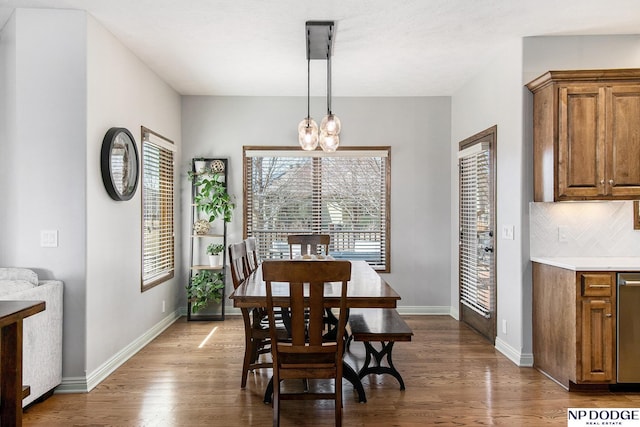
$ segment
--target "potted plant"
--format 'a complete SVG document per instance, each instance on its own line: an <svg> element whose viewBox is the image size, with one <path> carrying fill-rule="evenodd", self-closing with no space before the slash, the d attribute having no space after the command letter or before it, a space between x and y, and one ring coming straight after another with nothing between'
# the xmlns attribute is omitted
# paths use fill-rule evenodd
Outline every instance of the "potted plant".
<svg viewBox="0 0 640 427"><path fill-rule="evenodd" d="M208 216L208 221L213 222L217 217L222 217L225 222L230 222L235 205L227 192L225 184L220 179L220 175L216 173L212 174L205 174L193 176L194 182L198 190L194 198L194 201L200 211Z"/></svg>
<svg viewBox="0 0 640 427"><path fill-rule="evenodd" d="M195 174L200 174L205 172L206 170L206 161L202 158L195 158L194 160L194 164Z"/></svg>
<svg viewBox="0 0 640 427"><path fill-rule="evenodd" d="M223 279L223 274L220 272L212 272L208 270L201 270L191 278L189 283L186 288L187 292L187 297L191 304L192 311L195 313L204 308L212 301L219 303L222 299L222 296L225 285Z"/></svg>
<svg viewBox="0 0 640 427"><path fill-rule="evenodd" d="M221 265L221 253L224 249L224 246L222 244L212 243L208 245L206 250L209 257L209 262L212 267Z"/></svg>

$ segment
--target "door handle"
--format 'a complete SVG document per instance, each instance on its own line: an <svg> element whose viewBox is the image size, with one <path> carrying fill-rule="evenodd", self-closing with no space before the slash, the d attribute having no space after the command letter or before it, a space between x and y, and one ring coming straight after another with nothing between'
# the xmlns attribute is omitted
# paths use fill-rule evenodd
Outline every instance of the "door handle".
<svg viewBox="0 0 640 427"><path fill-rule="evenodd" d="M640 286L640 281L638 280L626 280L625 282L620 284L622 286L629 286L631 287Z"/></svg>
<svg viewBox="0 0 640 427"><path fill-rule="evenodd" d="M494 250L492 246L486 246L488 247L484 247L484 251L487 252L493 252Z"/></svg>

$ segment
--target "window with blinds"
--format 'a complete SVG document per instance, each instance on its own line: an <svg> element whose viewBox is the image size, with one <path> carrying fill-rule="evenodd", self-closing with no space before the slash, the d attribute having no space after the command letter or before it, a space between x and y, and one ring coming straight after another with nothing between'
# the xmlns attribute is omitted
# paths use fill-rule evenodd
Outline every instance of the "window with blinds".
<svg viewBox="0 0 640 427"><path fill-rule="evenodd" d="M143 243L142 292L174 276L174 154L176 150L173 142L143 127L142 160L142 183Z"/></svg>
<svg viewBox="0 0 640 427"><path fill-rule="evenodd" d="M331 235L330 254L337 259L366 260L376 271L389 272L389 218L390 160L390 147L364 147L340 149L334 153L270 147L244 147L244 180L245 234L257 238L259 256L263 259L289 257L287 234L327 234Z"/></svg>
<svg viewBox="0 0 640 427"><path fill-rule="evenodd" d="M460 302L485 317L489 316L494 310L495 300L495 293L493 288L495 269L493 248L492 244L493 240L492 220L493 216L491 198L491 178L490 152L488 144L481 143L459 152L460 187L461 185L460 200Z"/></svg>

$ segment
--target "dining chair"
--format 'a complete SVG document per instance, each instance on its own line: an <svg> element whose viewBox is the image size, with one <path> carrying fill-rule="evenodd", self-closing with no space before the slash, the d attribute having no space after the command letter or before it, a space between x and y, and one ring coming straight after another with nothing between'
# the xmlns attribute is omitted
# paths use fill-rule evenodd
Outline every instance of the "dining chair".
<svg viewBox="0 0 640 427"><path fill-rule="evenodd" d="M314 254L318 254L318 248L319 246L323 247L325 257L329 253L330 235L326 234L291 234L287 236L290 253L290 258L293 259L293 250L294 246L300 245L300 255Z"/></svg>
<svg viewBox="0 0 640 427"><path fill-rule="evenodd" d="M259 259L257 253L257 241L255 237L249 237L244 240L246 248L247 254L247 260L248 272L251 273L257 269L259 264Z"/></svg>
<svg viewBox="0 0 640 427"><path fill-rule="evenodd" d="M266 311L263 309L258 309L240 308L244 323L245 337L245 351L244 355L241 382L241 388L246 387L248 372L256 369L272 367L272 363L259 360L261 354L265 354L270 352L270 335L268 323L266 320ZM246 278L250 274L248 270L248 258L245 241L237 243L228 246L230 267L233 286L235 290ZM283 325L278 325L278 334L283 337L286 337L287 333Z"/></svg>
<svg viewBox="0 0 640 427"><path fill-rule="evenodd" d="M271 349L273 364L273 426L279 426L281 400L320 399L333 399L335 407L335 425L342 426L342 383L344 339L344 333L347 317L346 299L347 293L347 284L351 276L351 263L347 261L309 261L265 260L262 264L262 272L266 287L266 304L271 333ZM341 282L341 289L337 328L335 340L328 341L324 338L325 330L324 314L325 302L325 282ZM333 379L334 385L333 392L308 392L302 393L282 392L281 381L289 379ZM275 333L276 314L276 306L287 310L291 319L288 339L284 341ZM281 282L275 286L272 282Z"/></svg>

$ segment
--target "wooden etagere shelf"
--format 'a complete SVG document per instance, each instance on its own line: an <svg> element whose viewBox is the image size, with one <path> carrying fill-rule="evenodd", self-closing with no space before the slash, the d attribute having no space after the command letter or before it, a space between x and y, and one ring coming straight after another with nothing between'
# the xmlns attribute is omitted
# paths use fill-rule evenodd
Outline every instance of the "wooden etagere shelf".
<svg viewBox="0 0 640 427"><path fill-rule="evenodd" d="M222 244L225 250L227 246L227 225L223 218L216 218L210 225L210 231L200 234L196 232L194 225L199 220L207 219L204 214L199 211L195 202L198 189L196 185L197 177L206 174L217 174L226 187L227 183L227 173L228 159L222 158L192 159L191 166L192 183L191 200L191 224L192 228L190 236L190 266L188 276L188 284L192 277L203 271L210 271L222 275L222 280L226 284L226 250L221 251L218 265L211 266L207 263L208 259L206 251L207 246L212 243ZM225 293L223 288L222 293L222 299L221 303L210 302L207 306L196 313L193 312L191 300L187 304L187 317L188 321L199 320L225 320ZM199 172L198 168L203 164L198 162L204 162L204 172Z"/></svg>

